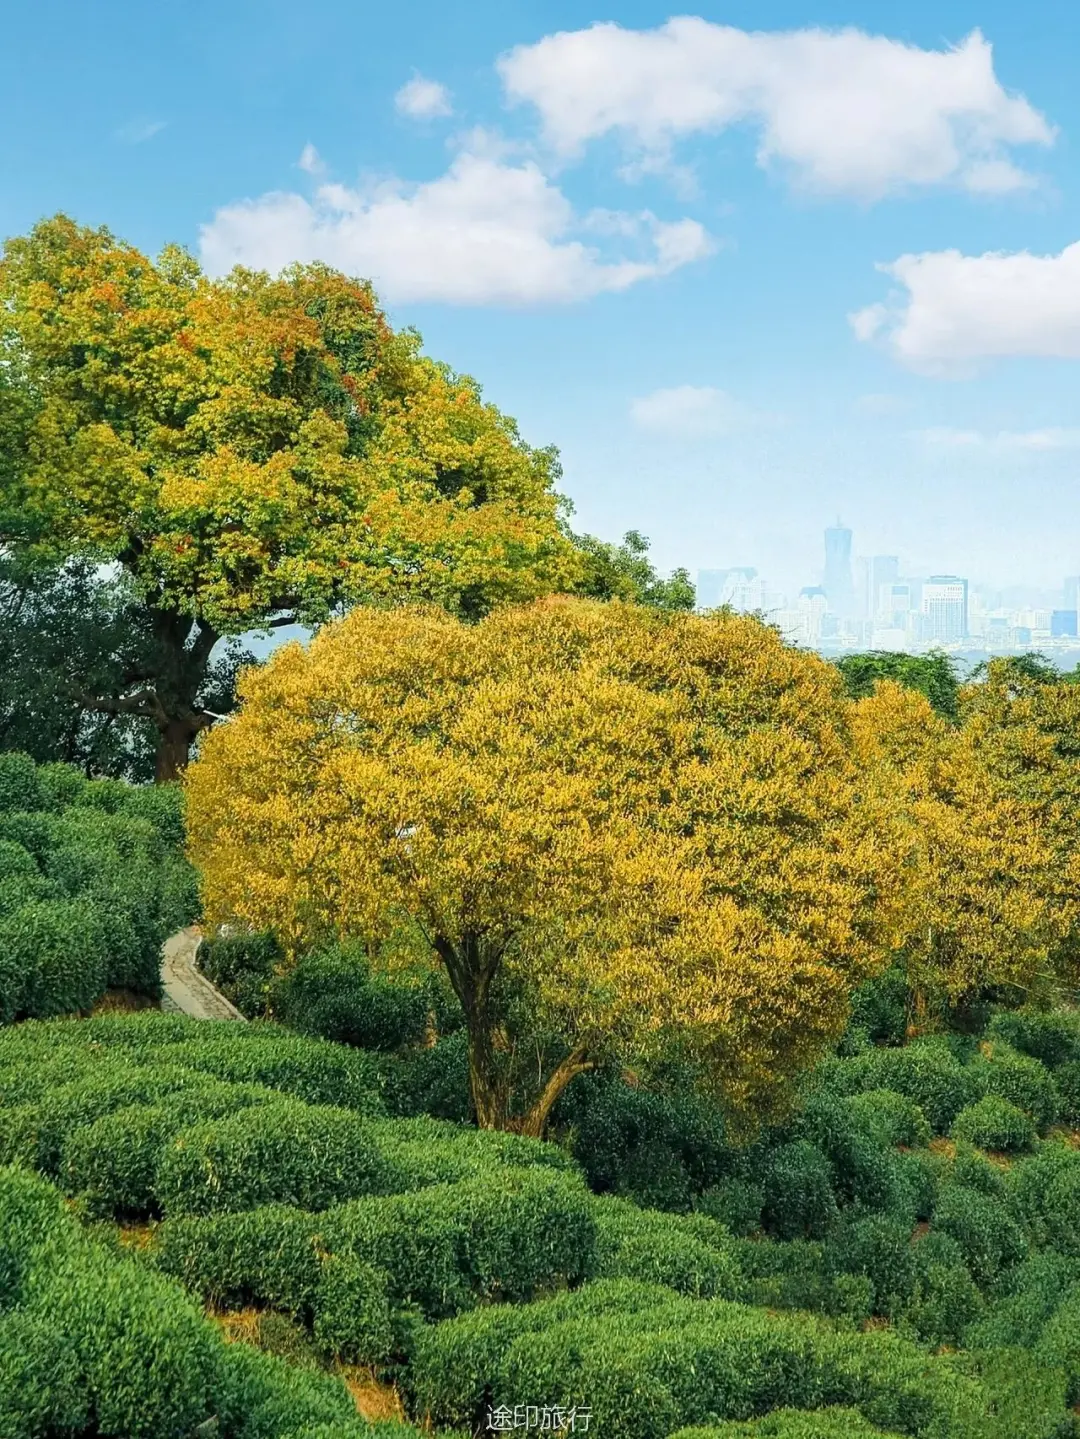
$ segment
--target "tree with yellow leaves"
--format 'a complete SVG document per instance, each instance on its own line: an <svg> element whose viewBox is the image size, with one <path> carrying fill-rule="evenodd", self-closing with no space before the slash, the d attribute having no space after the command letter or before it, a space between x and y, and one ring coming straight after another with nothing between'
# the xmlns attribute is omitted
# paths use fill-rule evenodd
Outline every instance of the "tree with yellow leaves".
<svg viewBox="0 0 1080 1439"><path fill-rule="evenodd" d="M103 230L84 229L60 215L7 244L0 260L0 541L58 562L77 555L127 572L152 642L146 659L127 666L120 689L102 693L88 675L78 697L88 710L145 716L158 730L157 777L172 778L186 761L192 742L216 717L198 698L211 653L220 637L297 622L316 623L347 604L429 600L473 618L497 602L526 599L574 584L582 565L560 525L556 454L524 445L512 421L484 402L475 383L420 355L415 334L393 334L368 285L319 265L297 266L275 278L239 269L223 280L209 280L186 252L168 246L155 262Z"/></svg>
<svg viewBox="0 0 1080 1439"><path fill-rule="evenodd" d="M1071 922L1053 880L1054 856L1045 816L991 760L986 709L980 709L958 728L936 713L925 696L889 680L854 705L853 732L870 804L888 825L905 877L897 953L906 971L917 1013L925 1013L930 995L958 1004L989 988L1002 986L1025 992L1043 978Z"/></svg>
<svg viewBox="0 0 1080 1439"><path fill-rule="evenodd" d="M358 610L322 629L308 649L292 644L243 678L238 716L209 735L186 777L191 854L203 874L207 920L275 930L292 953L333 936L379 937L404 924L413 925L448 976L467 1018L473 1104L479 1124L539 1134L565 1084L608 1054L643 1062L677 1044L699 1060L732 1111L761 1111L781 1102L786 1082L820 1055L844 1028L850 988L881 966L897 891L890 846L859 799L840 675L817 656L785 647L773 630L748 617L664 612L630 604L562 598L498 610L474 626L432 609ZM509 1071L530 1053L535 1078L528 1096L513 1098Z"/></svg>

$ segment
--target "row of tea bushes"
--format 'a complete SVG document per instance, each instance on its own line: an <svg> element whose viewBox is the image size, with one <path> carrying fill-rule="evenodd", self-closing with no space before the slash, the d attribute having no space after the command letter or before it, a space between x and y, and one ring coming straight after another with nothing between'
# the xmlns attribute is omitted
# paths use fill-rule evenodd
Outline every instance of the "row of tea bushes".
<svg viewBox="0 0 1080 1439"><path fill-rule="evenodd" d="M294 1367L242 1344L229 1344L177 1285L87 1236L49 1183L18 1168L0 1169L0 1432L8 1439L39 1439L42 1435L123 1436L127 1439L189 1439L192 1434L213 1432L221 1439L399 1439L415 1432L403 1425L369 1426L361 1420L343 1383L328 1373Z"/></svg>
<svg viewBox="0 0 1080 1439"><path fill-rule="evenodd" d="M161 946L170 933L191 922L199 910L196 877L183 855L182 795L173 787L142 787L109 780L88 781L73 767L55 764L38 766L24 754L0 753L0 1022L86 1011L111 987L159 998Z"/></svg>
<svg viewBox="0 0 1080 1439"><path fill-rule="evenodd" d="M1065 1381L1060 1371L1024 1361L936 1356L895 1334L855 1332L806 1315L786 1316L721 1300L691 1300L660 1287L625 1281L599 1281L575 1292L529 1305L486 1307L426 1329L417 1335L408 1376L416 1412L438 1422L465 1428L480 1421L487 1409L526 1403L589 1408L594 1429L626 1439L665 1439L683 1426L747 1419L784 1407L808 1410L830 1407L856 1409L870 1427L922 1439L1051 1439L1066 1432Z"/></svg>

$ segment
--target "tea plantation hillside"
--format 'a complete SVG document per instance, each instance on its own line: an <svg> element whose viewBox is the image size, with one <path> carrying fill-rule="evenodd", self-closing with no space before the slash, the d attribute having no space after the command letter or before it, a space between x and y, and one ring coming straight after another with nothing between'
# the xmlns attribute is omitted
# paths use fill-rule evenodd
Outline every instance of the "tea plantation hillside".
<svg viewBox="0 0 1080 1439"><path fill-rule="evenodd" d="M86 1011L109 989L121 989L153 1000L161 996L161 946L166 937L195 917L199 909L196 876L183 855L184 828L179 793L169 788L139 787L108 779L88 780L66 763L37 766L26 755L0 752L0 1022Z"/></svg>
<svg viewBox="0 0 1080 1439"><path fill-rule="evenodd" d="M1073 1012L1000 1011L975 1035L943 1034L905 1044L874 1044L869 1017L887 1007L887 983L864 997L840 1052L813 1074L799 1111L785 1124L737 1145L706 1101L630 1085L616 1075L581 1080L563 1108L556 1145L400 1111L416 1055L448 1044L379 1052L290 1031L273 1023L203 1023L153 1013L23 1023L0 1030L0 1269L5 1297L0 1336L0 1434L188 1435L214 1415L222 1435L332 1436L367 1432L338 1376L362 1371L394 1385L415 1423L447 1433L480 1433L525 1406L625 1439L898 1437L921 1439L1063 1439L1080 1431L1080 1152L1071 1142L1080 1091L1080 1026ZM274 1357L222 1339L233 1317L255 1315ZM339 995L336 1024L352 1002Z"/></svg>

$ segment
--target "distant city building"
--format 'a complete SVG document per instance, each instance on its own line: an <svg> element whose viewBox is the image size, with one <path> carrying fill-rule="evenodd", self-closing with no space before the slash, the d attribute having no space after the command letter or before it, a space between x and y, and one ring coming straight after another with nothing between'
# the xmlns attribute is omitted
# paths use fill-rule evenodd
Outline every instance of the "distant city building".
<svg viewBox="0 0 1080 1439"><path fill-rule="evenodd" d="M1051 612L1050 629L1051 637L1076 637L1078 633L1078 611L1075 607L1071 609L1054 610Z"/></svg>
<svg viewBox="0 0 1080 1439"><path fill-rule="evenodd" d="M825 530L825 564L822 587L827 597L830 610L841 617L849 617L854 613L855 601L851 559L852 531L838 520L836 525Z"/></svg>
<svg viewBox="0 0 1080 1439"><path fill-rule="evenodd" d="M750 611L764 608L765 598L765 586L754 567L736 567L722 570L702 570L698 571L697 604L700 609L712 609L727 605L739 611Z"/></svg>
<svg viewBox="0 0 1080 1439"><path fill-rule="evenodd" d="M1067 576L1064 581L1063 587L1064 609L1080 610L1080 576Z"/></svg>
<svg viewBox="0 0 1080 1439"><path fill-rule="evenodd" d="M964 639L968 633L968 582L957 576L937 575L929 578L922 586L921 605L924 638L931 642L947 643Z"/></svg>
<svg viewBox="0 0 1080 1439"><path fill-rule="evenodd" d="M870 614L875 620L892 612L882 602L882 595L886 587L890 588L899 580L899 561L897 556L874 556L869 563L869 602Z"/></svg>
<svg viewBox="0 0 1080 1439"><path fill-rule="evenodd" d="M828 613L828 600L824 587L812 586L802 589L798 599L798 608L800 619L800 641L809 644L817 644L823 636L823 629Z"/></svg>

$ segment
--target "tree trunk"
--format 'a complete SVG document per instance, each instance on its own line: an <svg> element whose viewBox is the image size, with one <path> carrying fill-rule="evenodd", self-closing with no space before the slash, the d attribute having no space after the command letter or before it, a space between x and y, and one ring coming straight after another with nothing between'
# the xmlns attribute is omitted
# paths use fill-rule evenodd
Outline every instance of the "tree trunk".
<svg viewBox="0 0 1080 1439"><path fill-rule="evenodd" d="M530 1109L514 1126L521 1135L538 1139L543 1138L552 1109L570 1082L579 1074L591 1070L595 1063L588 1058L586 1049L583 1045L571 1053L556 1069L549 1079L542 1093Z"/></svg>
<svg viewBox="0 0 1080 1439"><path fill-rule="evenodd" d="M491 987L499 962L499 955L486 952L484 943L478 935L466 934L457 947L442 937L436 937L434 942L465 1016L468 1047L470 1090L476 1124L481 1129L507 1129L507 1097L497 1069L494 1040L496 1021L491 1000Z"/></svg>
<svg viewBox="0 0 1080 1439"><path fill-rule="evenodd" d="M155 758L155 783L160 784L177 780L188 763L192 744L203 726L195 722L195 717L184 717L169 720L158 728L158 740Z"/></svg>

